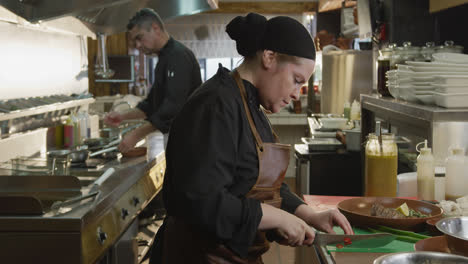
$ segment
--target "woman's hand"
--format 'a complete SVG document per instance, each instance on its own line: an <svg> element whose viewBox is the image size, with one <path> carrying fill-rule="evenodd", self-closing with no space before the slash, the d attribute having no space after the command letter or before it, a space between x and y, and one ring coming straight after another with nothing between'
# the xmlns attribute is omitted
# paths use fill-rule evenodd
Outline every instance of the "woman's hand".
<svg viewBox="0 0 468 264"><path fill-rule="evenodd" d="M315 234L312 228L305 222L301 219L296 216L285 211L274 207L267 204L261 204L263 215L259 226L259 230L270 230L274 229L283 239L280 243L285 245L296 246L307 245L311 245L315 237Z"/></svg>
<svg viewBox="0 0 468 264"><path fill-rule="evenodd" d="M354 233L350 224L344 215L340 213L337 209L332 209L320 212L315 212L313 209L306 205L302 203L296 210L295 214L302 219L308 224L313 226L317 229L329 233L335 233L333 229L334 226L340 226L346 234L354 234Z"/></svg>
<svg viewBox="0 0 468 264"><path fill-rule="evenodd" d="M313 229L305 222L303 220L292 214L290 214L283 210L284 216L280 218L282 219L278 228L278 232L284 237L284 240L278 242L281 244L292 246L311 245L315 237L315 233Z"/></svg>
<svg viewBox="0 0 468 264"><path fill-rule="evenodd" d="M111 112L107 114L104 119L104 123L110 126L115 127L119 126L120 124L123 120L123 118L121 114L117 112Z"/></svg>

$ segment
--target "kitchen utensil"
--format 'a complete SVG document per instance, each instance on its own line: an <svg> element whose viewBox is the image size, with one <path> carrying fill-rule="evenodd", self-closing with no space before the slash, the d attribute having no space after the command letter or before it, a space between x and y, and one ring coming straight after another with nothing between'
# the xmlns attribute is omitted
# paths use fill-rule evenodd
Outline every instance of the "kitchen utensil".
<svg viewBox="0 0 468 264"><path fill-rule="evenodd" d="M83 140L83 144L87 145L89 148L96 147L104 146L104 145L108 144L107 140L101 137L97 138L87 138Z"/></svg>
<svg viewBox="0 0 468 264"><path fill-rule="evenodd" d="M98 202L102 194L100 190L101 185L115 172L115 169L113 168L108 168L102 175L91 184L91 189L90 187L89 193L92 193L97 192L96 196L94 199L93 206Z"/></svg>
<svg viewBox="0 0 468 264"><path fill-rule="evenodd" d="M445 218L440 220L436 225L437 229L442 232L445 236L447 240L447 244L452 253L460 254L468 257L468 217L452 217L450 218Z"/></svg>
<svg viewBox="0 0 468 264"><path fill-rule="evenodd" d="M404 230L419 231L424 230L426 221L433 218L440 217L442 214L442 210L437 206L429 203L413 200L389 197L358 197L345 200L341 202L337 205L338 209L345 215L352 225L360 226L365 228L375 226L382 225ZM380 204L387 208L396 208L406 202L408 207L424 214L430 215L429 217L396 219L373 216L371 216L371 209L373 204Z"/></svg>
<svg viewBox="0 0 468 264"><path fill-rule="evenodd" d="M445 237L446 236L440 235L442 236L437 236L421 240L415 243L414 247L416 251L430 251L434 252L451 253L450 249L448 248L447 241Z"/></svg>
<svg viewBox="0 0 468 264"><path fill-rule="evenodd" d="M383 151L382 138L381 122L380 121L376 121L376 127L375 131L376 135L378 138L378 142L380 147L380 151L381 155L383 155Z"/></svg>
<svg viewBox="0 0 468 264"><path fill-rule="evenodd" d="M315 235L314 244L320 246L324 246L330 244L344 243L344 241L349 239L354 247L360 247L358 241L367 240L365 246L367 248L370 242L374 247L379 247L384 246L393 241L395 239L394 235L381 233L382 234L370 234L354 235L336 234L332 234L324 233L316 231Z"/></svg>
<svg viewBox="0 0 468 264"><path fill-rule="evenodd" d="M118 147L116 146L112 146L114 147L111 147L97 151L89 154L89 157L94 157L104 153L111 152L118 149Z"/></svg>
<svg viewBox="0 0 468 264"><path fill-rule="evenodd" d="M80 163L85 162L88 158L89 154L89 150L86 149L83 149L79 150L71 151L69 155L70 158L72 163Z"/></svg>
<svg viewBox="0 0 468 264"><path fill-rule="evenodd" d="M93 191L95 192L91 192L85 195L81 195L72 198L68 200L63 201L59 201L55 202L51 205L51 210L58 210L62 207L74 204L75 203L86 199L91 198L95 196L100 192L97 191Z"/></svg>
<svg viewBox="0 0 468 264"><path fill-rule="evenodd" d="M377 264L389 264L393 263L398 264L417 264L436 263L453 264L468 263L468 258L451 254L436 252L409 252L405 253L397 253L389 254L379 257L372 263Z"/></svg>

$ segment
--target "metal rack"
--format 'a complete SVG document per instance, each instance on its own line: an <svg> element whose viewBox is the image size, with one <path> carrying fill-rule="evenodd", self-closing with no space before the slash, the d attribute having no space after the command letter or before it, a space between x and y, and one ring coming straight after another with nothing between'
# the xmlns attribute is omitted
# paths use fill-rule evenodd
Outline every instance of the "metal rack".
<svg viewBox="0 0 468 264"><path fill-rule="evenodd" d="M88 105L96 100L93 98L86 98L84 99L78 99L65 102L61 102L50 104L33 107L25 109L18 110L12 111L8 113L0 113L0 121L10 120L23 117L36 115L51 112L55 112L63 110L72 110L76 108L80 108L81 106Z"/></svg>
<svg viewBox="0 0 468 264"><path fill-rule="evenodd" d="M452 146L468 147L468 108L457 108L447 109L442 107L422 105L389 98L380 98L376 95L361 95L361 122L362 129L361 142L366 141L365 137L370 133L374 131L376 118L384 120L389 126L389 130L393 132L404 131L409 134L428 140L429 145L433 148L434 156L439 163L444 161L448 154L448 148Z"/></svg>

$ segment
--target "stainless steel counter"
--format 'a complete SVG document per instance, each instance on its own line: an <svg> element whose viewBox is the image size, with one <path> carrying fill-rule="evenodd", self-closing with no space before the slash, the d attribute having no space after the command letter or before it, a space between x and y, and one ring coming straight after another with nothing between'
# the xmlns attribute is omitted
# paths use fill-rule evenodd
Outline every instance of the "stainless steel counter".
<svg viewBox="0 0 468 264"><path fill-rule="evenodd" d="M163 151L156 159L148 163L145 157L126 159L111 162L106 164L102 171L109 167L113 167L116 171L100 186L101 193L97 202L83 201L73 206L71 211L61 214L51 211L39 216L0 216L0 255L3 263L94 263L102 257L106 252L119 238L138 215L155 196L161 190L165 168L165 156ZM82 192L87 193L86 187L82 187Z"/></svg>
<svg viewBox="0 0 468 264"><path fill-rule="evenodd" d="M452 146L468 147L468 137L465 136L468 132L468 108L458 108L450 109L434 106L429 106L406 102L389 98L380 98L376 95L361 95L361 117L362 127L361 142L364 142L367 135L375 130L375 119L378 118L383 120L388 124L391 131L398 134L401 132L428 140L429 144L433 149L435 158L438 163L443 163L448 154L448 148Z"/></svg>

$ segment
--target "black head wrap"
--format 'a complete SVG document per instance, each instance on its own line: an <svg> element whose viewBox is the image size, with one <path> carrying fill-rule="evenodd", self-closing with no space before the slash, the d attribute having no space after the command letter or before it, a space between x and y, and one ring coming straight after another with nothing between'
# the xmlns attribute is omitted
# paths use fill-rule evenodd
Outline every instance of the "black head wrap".
<svg viewBox="0 0 468 264"><path fill-rule="evenodd" d="M226 31L232 40L236 40L236 47L239 54L245 57L253 56L259 50L270 50L288 55L306 58L315 60L315 45L309 33L303 25L296 20L289 17L283 16L274 17L268 20L263 16L255 13L249 13L246 17L240 16L233 19L226 27Z"/></svg>

